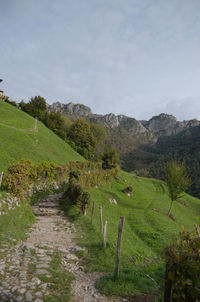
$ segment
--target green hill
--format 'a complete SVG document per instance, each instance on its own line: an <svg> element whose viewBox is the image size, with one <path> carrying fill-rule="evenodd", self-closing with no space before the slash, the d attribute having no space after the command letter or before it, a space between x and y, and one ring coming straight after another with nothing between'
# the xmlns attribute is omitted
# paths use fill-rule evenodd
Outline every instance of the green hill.
<svg viewBox="0 0 200 302"><path fill-rule="evenodd" d="M83 158L78 154L66 143L46 127L40 122L37 122L37 128L35 131L35 119L13 106L2 101L0 101L0 152L1 156L0 165L0 171L5 171L9 165L16 162L22 158L29 158L36 162L40 162L44 160L49 161L53 161L59 164L65 164L72 160L83 160Z"/></svg>
<svg viewBox="0 0 200 302"><path fill-rule="evenodd" d="M121 172L121 179L112 181L110 186L100 186L97 188L90 189L91 196L91 200L95 202L95 212L93 225L90 224L92 205L91 203L87 217L81 217L77 219L77 223L84 234L80 241L86 247L88 251L85 261L87 270L107 271L112 274L115 266L118 225L120 216L124 216L125 220L122 243L121 253L120 276L118 280L114 280L112 276L105 277L98 282L98 286L103 293L127 296L143 293L150 293L153 291L155 295L159 294L164 282L164 270L165 270L163 257L164 253L164 248L170 244L177 234L181 231L183 226L188 229L194 229L194 224L199 222L200 210L200 200L187 194L184 195L179 202L174 202L172 210L172 219L166 215L170 205L170 200L167 193L167 189L164 182L158 180L146 178L141 178L125 172ZM99 213L99 206L102 206L103 212L103 221L108 220L107 233L108 246L105 250L103 247L103 236L100 232ZM122 190L128 186L132 186L133 190L132 196L125 195ZM110 204L109 198L115 199L118 204Z"/></svg>
<svg viewBox="0 0 200 302"><path fill-rule="evenodd" d="M113 295L131 296L143 293L148 295L149 299L140 301L153 301L155 296L159 296L162 291L165 267L163 258L164 247L168 245L181 230L183 226L188 229L193 228L195 223L199 223L200 209L200 200L185 194L180 201L174 203L171 218L166 215L170 205L170 200L167 194L165 183L154 179L141 178L125 172L121 172L121 177L117 180L113 180L108 186L100 186L90 189L91 200L95 202L95 213L93 226L91 223L91 217L92 203L86 216L73 217L74 207L69 210L66 214L76 219L76 225L79 229L81 234L80 243L87 248L87 252L83 255L83 261L87 270L109 272L109 274L98 281L97 286L103 293ZM46 160L64 164L72 160L84 160L70 146L39 122L35 130L35 119L18 109L4 102L0 102L0 152L1 156L0 171L5 171L11 163L15 162L22 158L29 158L36 162ZM118 226L120 215L125 217L121 254L120 275L116 281L113 277L116 255L116 249ZM107 237L107 249L103 247L103 237L100 232L99 215L99 206L103 207L103 221L108 220ZM121 191L128 186L133 186L133 196L128 196ZM115 199L118 204L110 204L109 198Z"/></svg>

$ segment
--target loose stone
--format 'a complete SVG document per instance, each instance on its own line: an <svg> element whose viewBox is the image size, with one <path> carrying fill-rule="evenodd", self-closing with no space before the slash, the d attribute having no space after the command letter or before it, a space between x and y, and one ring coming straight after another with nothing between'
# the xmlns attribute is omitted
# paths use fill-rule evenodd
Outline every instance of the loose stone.
<svg viewBox="0 0 200 302"><path fill-rule="evenodd" d="M30 292L26 292L25 297L25 298L27 302L31 302L33 299L33 298Z"/></svg>

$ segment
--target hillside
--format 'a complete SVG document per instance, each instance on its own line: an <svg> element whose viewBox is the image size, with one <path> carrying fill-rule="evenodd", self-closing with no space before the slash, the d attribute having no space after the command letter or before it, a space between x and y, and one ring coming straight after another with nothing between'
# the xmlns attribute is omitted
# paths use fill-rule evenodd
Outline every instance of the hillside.
<svg viewBox="0 0 200 302"><path fill-rule="evenodd" d="M63 115L67 115L73 119L75 119L81 116L82 117L89 121L99 123L103 125L108 129L114 129L119 128L119 137L121 129L126 130L129 137L133 136L139 138L137 139L148 138L150 142L155 142L159 137L168 136L180 133L184 130L200 125L200 121L195 119L187 121L179 121L172 115L162 113L156 116L153 116L149 121L143 120L139 121L134 118L123 115L116 115L111 113L104 115L94 114L90 108L82 104L75 104L71 103L67 104L63 104L58 102L48 106L49 110L53 110L58 111Z"/></svg>
<svg viewBox="0 0 200 302"><path fill-rule="evenodd" d="M186 194L183 197L180 202L175 202L172 211L172 219L166 216L170 203L164 182L154 179L140 178L125 172L121 172L121 179L112 181L111 186L103 186L96 188L90 190L92 201L95 201L95 209L94 222L92 227L90 221L91 217L92 203L87 217L78 218L76 223L84 233L83 238L80 238L80 243L87 248L88 252L84 261L87 271L106 271L110 273L107 277L103 277L98 283L98 287L103 293L127 296L131 296L135 294L145 293L149 294L153 292L158 296L160 290L162 291L164 275L164 263L163 261L164 249L184 227L189 229L194 228L194 224L199 222L200 208L200 204L199 200ZM114 272L118 226L120 216L125 216L125 222L122 243L120 271L120 278L115 281L111 275ZM100 232L99 215L99 206L103 207L103 221L108 220L107 233L107 248L103 249L103 237ZM133 195L129 197L121 191L128 186L133 186ZM111 204L108 200L113 197L117 202L117 204ZM147 301L155 301L153 300L144 300Z"/></svg>
<svg viewBox="0 0 200 302"><path fill-rule="evenodd" d="M86 250L78 250L77 254L81 259L81 267L84 265L86 271L100 271L109 273L101 278L96 285L102 294L129 297L136 295L145 295L145 301L152 301L161 294L163 289L165 265L163 259L164 248L170 243L181 230L183 226L189 229L193 228L195 223L199 223L200 209L200 204L199 200L186 194L179 201L174 203L170 219L166 214L169 208L170 202L164 182L148 178L141 178L129 173L121 171L120 177L104 185L99 185L92 188L87 188L91 195L91 200L95 202L95 212L93 225L91 225L91 218L92 202L86 216L76 216L78 210L73 207L64 207L69 218L73 219L80 235L79 242ZM31 117L18 109L8 104L0 102L0 146L1 158L0 169L5 171L10 164L24 157L30 158L36 162L48 160L58 163L66 163L70 160L82 160L82 158L63 141L41 123L35 127L35 120ZM119 216L125 216L125 221L121 251L120 276L116 281L113 277L116 255L116 247ZM108 220L107 237L107 248L103 248L103 240L99 223L99 206L103 207L103 221ZM185 139L189 144L193 143L193 139L182 132L179 136L181 141ZM133 187L133 195L129 196L122 192L128 185ZM117 204L111 204L109 199L116 199ZM167 149L174 145L172 141ZM200 128L193 128L198 132ZM198 143L195 146L198 151ZM161 149L166 147L159 145Z"/></svg>
<svg viewBox="0 0 200 302"><path fill-rule="evenodd" d="M188 192L196 197L200 197L199 167L200 163L199 158L199 148L200 140L199 136L200 122L195 119L187 121L179 121L172 115L161 113L160 115L152 117L149 121L142 120L138 122L136 119L122 115L115 115L111 113L106 115L101 115L93 114L90 108L84 105L71 103L67 104L62 104L58 102L49 106L49 108L61 112L61 114L66 115L71 119L74 120L81 116L85 118L87 121L102 124L106 130L106 144L112 144L120 154L120 165L122 169L129 172L133 171L142 176L153 177L159 179L163 179L163 167L166 161L173 159L180 161L185 161L186 167L191 176L193 183Z"/></svg>
<svg viewBox="0 0 200 302"><path fill-rule="evenodd" d="M4 102L0 101L0 152L1 156L0 167L0 171L5 171L9 165L23 158L29 158L36 162L41 162L42 160L51 161L60 164L65 164L72 160L83 160L83 158L78 154L66 143L51 131L44 126L41 122L37 122L37 128L35 131L35 122L33 118L15 107Z"/></svg>

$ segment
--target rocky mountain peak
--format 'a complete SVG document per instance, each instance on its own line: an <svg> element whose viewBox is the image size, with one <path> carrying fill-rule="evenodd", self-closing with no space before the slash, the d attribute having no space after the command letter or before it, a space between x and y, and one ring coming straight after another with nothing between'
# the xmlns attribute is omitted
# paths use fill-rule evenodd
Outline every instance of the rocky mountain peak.
<svg viewBox="0 0 200 302"><path fill-rule="evenodd" d="M79 116L87 116L92 114L92 112L90 108L89 107L82 104L75 104L71 102L67 104L63 104L59 102L56 102L49 106L50 111L52 109L56 111L60 111L61 114L75 114Z"/></svg>
<svg viewBox="0 0 200 302"><path fill-rule="evenodd" d="M82 117L91 122L99 123L110 129L118 128L126 130L131 136L143 134L152 136L152 134L157 137L164 136L168 136L172 135L177 134L187 128L188 129L200 125L200 121L195 119L193 120L180 122L172 115L164 113L154 116L148 121L145 120L139 121L133 118L122 115L116 115L111 113L104 115L93 114L91 109L89 107L82 104L76 104L71 102L67 104L63 104L59 102L56 102L49 106L49 110L53 110L58 111L62 114L71 115L73 118Z"/></svg>
<svg viewBox="0 0 200 302"><path fill-rule="evenodd" d="M148 130L156 132L162 131L170 128L174 128L178 122L176 118L172 115L167 114L163 113L160 114L160 115L152 117L147 123L146 125L145 125Z"/></svg>

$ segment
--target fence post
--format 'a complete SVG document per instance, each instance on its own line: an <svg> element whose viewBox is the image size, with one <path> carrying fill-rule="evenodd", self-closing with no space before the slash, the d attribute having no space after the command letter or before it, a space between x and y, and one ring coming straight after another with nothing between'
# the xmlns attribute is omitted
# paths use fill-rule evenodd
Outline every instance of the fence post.
<svg viewBox="0 0 200 302"><path fill-rule="evenodd" d="M115 269L114 276L117 277L119 273L119 269L120 257L121 245L122 235L125 218L124 217L120 217L119 226L118 235L117 250L116 264Z"/></svg>
<svg viewBox="0 0 200 302"><path fill-rule="evenodd" d="M93 202L92 210L91 223L92 225L93 223L93 219L95 206L95 202Z"/></svg>
<svg viewBox="0 0 200 302"><path fill-rule="evenodd" d="M0 177L0 188L1 186L2 180L4 172L1 172Z"/></svg>
<svg viewBox="0 0 200 302"><path fill-rule="evenodd" d="M35 117L34 124L34 132L37 132L38 131L37 124L37 117Z"/></svg>
<svg viewBox="0 0 200 302"><path fill-rule="evenodd" d="M102 234L103 232L103 224L102 211L102 207L99 207L100 211L100 230Z"/></svg>
<svg viewBox="0 0 200 302"><path fill-rule="evenodd" d="M107 221L105 221L104 232L104 246L106 249L106 242L107 228Z"/></svg>

